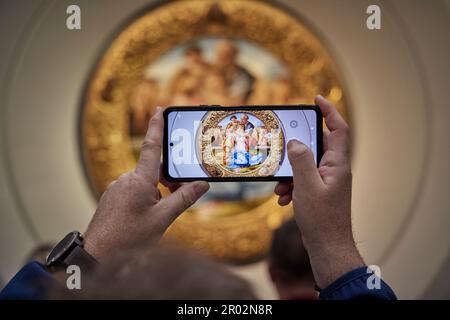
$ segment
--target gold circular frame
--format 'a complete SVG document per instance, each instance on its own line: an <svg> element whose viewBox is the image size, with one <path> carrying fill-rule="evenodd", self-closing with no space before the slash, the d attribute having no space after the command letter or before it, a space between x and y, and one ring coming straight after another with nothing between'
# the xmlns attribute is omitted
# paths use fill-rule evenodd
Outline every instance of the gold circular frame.
<svg viewBox="0 0 450 320"><path fill-rule="evenodd" d="M136 161L132 151L129 130L127 102L131 91L138 82L144 67L156 60L164 53L178 44L203 36L219 36L246 39L266 49L280 59L292 76L295 88L300 91L305 103L312 103L315 94L321 94L335 103L343 116L347 117L342 87L332 61L316 37L298 20L284 11L265 2L246 0L215 0L193 1L187 0L169 2L145 13L130 23L112 42L99 63L86 91L81 122L81 135L84 160L90 181L98 196L104 191L110 182L121 174L134 168ZM220 259L238 262L252 261L264 255L269 248L273 229L293 214L291 207L278 207L276 196L270 196L250 209L236 215L214 219L203 219L194 208L182 215L168 230L166 237ZM168 193L167 189L160 187L163 195Z"/></svg>
<svg viewBox="0 0 450 320"><path fill-rule="evenodd" d="M237 113L236 111L214 111L208 112L202 121L202 125L198 129L201 133L198 137L198 142L201 157L200 162L209 176L214 177L262 177L275 174L279 167L284 150L284 135L281 129L280 121L273 111L263 110L243 110L238 113L251 114L261 121L268 128L272 130L278 130L278 135L272 135L271 142L271 150L269 156L260 164L254 169L244 173L238 174L225 168L217 162L216 158L212 155L211 136L211 128L215 128L223 119ZM262 172L264 169L266 172Z"/></svg>

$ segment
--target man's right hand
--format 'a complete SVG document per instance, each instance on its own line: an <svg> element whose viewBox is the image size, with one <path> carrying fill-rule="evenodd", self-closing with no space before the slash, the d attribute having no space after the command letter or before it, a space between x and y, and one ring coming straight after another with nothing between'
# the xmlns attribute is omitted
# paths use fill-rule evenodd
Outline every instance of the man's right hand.
<svg viewBox="0 0 450 320"><path fill-rule="evenodd" d="M286 205L293 201L294 215L302 234L304 243L309 255L317 285L323 288L327 286L340 276L352 270L365 265L357 249L353 238L351 220L351 197L352 181L349 146L349 127L333 105L321 96L317 96L315 102L320 107L330 132L324 132L324 154L318 168L317 167L311 149L302 143L296 140L289 141L287 147L289 160L293 169L293 183L279 183L275 189L275 193L279 195L279 205Z"/></svg>

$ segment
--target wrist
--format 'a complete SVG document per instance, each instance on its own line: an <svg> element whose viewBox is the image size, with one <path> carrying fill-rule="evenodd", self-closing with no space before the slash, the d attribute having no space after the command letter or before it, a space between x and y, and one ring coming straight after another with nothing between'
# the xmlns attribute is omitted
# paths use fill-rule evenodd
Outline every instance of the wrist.
<svg viewBox="0 0 450 320"><path fill-rule="evenodd" d="M330 242L326 244L317 243L313 245L304 246L308 252L316 283L322 289L326 287L343 275L357 268L365 265L364 261L361 256L352 237L352 240L347 240L340 242Z"/></svg>
<svg viewBox="0 0 450 320"><path fill-rule="evenodd" d="M100 261L103 255L102 252L102 248L95 239L96 238L92 237L89 233L87 233L84 238L84 250L88 253L98 261Z"/></svg>
<svg viewBox="0 0 450 320"><path fill-rule="evenodd" d="M345 233L345 235L339 234L335 236L331 235L331 232L321 231L315 231L313 236L309 236L306 234L302 235L302 238L304 245L310 256L332 255L336 254L336 250L339 251L345 251L347 252L356 249L356 245L351 231Z"/></svg>

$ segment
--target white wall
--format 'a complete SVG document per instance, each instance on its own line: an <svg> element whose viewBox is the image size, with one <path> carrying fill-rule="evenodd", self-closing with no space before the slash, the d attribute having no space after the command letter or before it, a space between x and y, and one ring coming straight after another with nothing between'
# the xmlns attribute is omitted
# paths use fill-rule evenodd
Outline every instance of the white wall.
<svg viewBox="0 0 450 320"><path fill-rule="evenodd" d="M349 96L354 142L354 224L359 246L368 263L381 264L383 275L402 298L435 297L449 297L448 254L449 250L450 200L448 196L450 172L447 166L450 147L447 141L450 95L448 89L450 70L449 16L448 1L427 2L418 0L376 1L286 0L281 2L298 15L319 35L337 63ZM83 86L96 58L118 26L132 13L151 1L138 0L118 1L10 1L0 1L1 48L0 53L0 197L0 274L6 280L14 274L28 250L40 240L55 240L74 228L83 231L95 207L95 202L89 191L80 160L77 137L77 120ZM236 269L254 283L261 297L275 297L262 263ZM65 8L72 3L81 5L83 29L79 32L68 32L65 27ZM379 3L382 9L382 31L370 31L365 28L365 9L371 3Z"/></svg>

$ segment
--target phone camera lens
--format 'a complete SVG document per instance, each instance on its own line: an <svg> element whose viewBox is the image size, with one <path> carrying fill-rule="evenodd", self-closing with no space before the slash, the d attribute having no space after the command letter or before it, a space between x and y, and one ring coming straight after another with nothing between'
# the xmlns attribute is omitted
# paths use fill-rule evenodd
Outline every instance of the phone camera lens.
<svg viewBox="0 0 450 320"><path fill-rule="evenodd" d="M169 145L171 146L169 147L173 147L174 143L171 142Z"/></svg>

